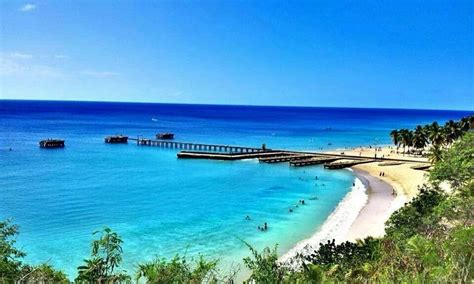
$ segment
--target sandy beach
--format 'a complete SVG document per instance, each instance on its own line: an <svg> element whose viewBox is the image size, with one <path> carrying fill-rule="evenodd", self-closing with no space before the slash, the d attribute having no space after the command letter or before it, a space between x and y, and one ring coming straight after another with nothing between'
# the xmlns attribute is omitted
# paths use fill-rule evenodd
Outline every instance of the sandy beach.
<svg viewBox="0 0 474 284"><path fill-rule="evenodd" d="M409 200L418 194L418 186L422 185L426 180L426 172L424 171L411 169L411 166L418 164L415 162L406 162L394 165L387 165L387 163L381 162L374 162L372 163L362 164L354 166L351 168L362 170L373 176L378 178L386 182L395 189L395 191L398 196L403 195ZM386 146L385 147L375 148L363 147L334 151L328 151L328 153L344 153L348 155L352 155L370 158L373 158L375 154L379 157L405 159L422 162L427 162L426 158L416 156L408 155L401 153L401 149L399 149L398 154L394 147ZM385 172L384 176L379 176L380 172Z"/></svg>
<svg viewBox="0 0 474 284"><path fill-rule="evenodd" d="M309 238L300 242L288 252L281 257L280 261L294 267L299 264L291 259L298 255L306 255L318 247L319 243L335 238L338 243L345 241L353 241L370 236L379 237L384 236L384 224L391 214L402 206L418 193L418 187L426 181L426 171L411 169L412 166L422 162L426 162L425 158L409 156L402 153L397 153L393 147L369 148L356 148L327 152L331 153L341 153L369 158L373 158L376 153L378 157L387 157L413 160L415 162L389 163L380 161L356 165L351 168L356 175L355 186L341 202L332 214L328 218L322 228Z"/></svg>
<svg viewBox="0 0 474 284"><path fill-rule="evenodd" d="M367 202L357 216L357 217L350 227L344 239L350 241L354 241L358 239L362 239L369 236L380 237L384 235L384 224L391 214L405 203L407 199L405 195L394 195L392 186L380 178L372 175L365 171L358 169L354 169L354 172L360 180L364 183L368 197Z"/></svg>

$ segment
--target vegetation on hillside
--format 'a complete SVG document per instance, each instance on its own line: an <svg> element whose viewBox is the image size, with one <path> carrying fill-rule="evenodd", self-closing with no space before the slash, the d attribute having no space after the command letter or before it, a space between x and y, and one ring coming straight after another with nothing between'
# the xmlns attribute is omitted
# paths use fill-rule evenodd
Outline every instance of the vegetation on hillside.
<svg viewBox="0 0 474 284"><path fill-rule="evenodd" d="M321 271L320 278L333 281L430 282L435 280L445 282L471 282L474 270L473 256L474 246L474 176L474 132L467 132L449 148L443 151L441 160L436 163L430 174L430 184L422 187L418 196L394 213L386 223L386 236L378 239L369 238L353 243L348 242L337 245L332 242L322 244L318 250L307 259L310 269ZM452 186L449 193L440 189L440 185L447 182Z"/></svg>
<svg viewBox="0 0 474 284"><path fill-rule="evenodd" d="M419 195L393 214L386 223L386 235L381 238L368 238L354 242L345 242L338 244L333 240L323 244L315 251L303 259L301 270L293 271L279 262L276 248L266 248L261 252L249 246L251 255L244 259L244 264L251 272L249 282L264 283L295 283L350 282L452 282L467 283L473 281L474 266L473 262L474 242L474 132L468 131L455 137L450 135L450 147L439 147L439 157L429 175L430 183L421 187ZM122 240L119 235L108 228L93 234L98 238L92 241L90 258L84 260L84 264L78 267L78 275L74 282L83 283L128 283L134 281L140 281L150 283L215 283L229 282L234 275L222 275L217 269L217 260L206 260L202 257L190 262L184 257L177 256L170 260L158 259L138 265L134 278L121 269L122 256ZM7 220L0 223L0 283L29 282L44 282L65 283L69 281L64 273L56 270L49 264L30 266L21 262L26 254L15 246L15 240L18 234L18 227ZM433 142L438 139L433 133L428 140ZM445 183L451 186L449 191L443 190ZM449 129L455 126L448 122ZM438 141L447 141L446 136Z"/></svg>

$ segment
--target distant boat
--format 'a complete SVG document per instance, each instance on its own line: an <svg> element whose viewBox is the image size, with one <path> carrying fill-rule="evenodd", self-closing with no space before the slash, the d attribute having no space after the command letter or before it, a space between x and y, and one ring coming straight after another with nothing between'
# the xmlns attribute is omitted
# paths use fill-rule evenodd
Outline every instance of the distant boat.
<svg viewBox="0 0 474 284"><path fill-rule="evenodd" d="M42 148L62 148L65 146L65 142L64 140L54 139L45 139L47 140L42 140L39 142L39 146Z"/></svg>
<svg viewBox="0 0 474 284"><path fill-rule="evenodd" d="M105 137L105 143L117 144L120 143L128 143L128 136L118 135L114 136L109 136Z"/></svg>
<svg viewBox="0 0 474 284"><path fill-rule="evenodd" d="M155 135L157 139L170 140L174 139L174 134L172 133L160 133Z"/></svg>
<svg viewBox="0 0 474 284"><path fill-rule="evenodd" d="M159 121L158 120L157 118L152 118L151 120L155 122Z"/></svg>

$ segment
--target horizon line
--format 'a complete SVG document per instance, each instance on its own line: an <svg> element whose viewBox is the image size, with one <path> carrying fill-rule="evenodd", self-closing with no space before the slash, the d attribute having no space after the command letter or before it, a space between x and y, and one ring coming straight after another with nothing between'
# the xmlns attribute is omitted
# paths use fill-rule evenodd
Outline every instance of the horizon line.
<svg viewBox="0 0 474 284"><path fill-rule="evenodd" d="M339 106L317 106L313 105L309 106L294 105L279 105L245 104L223 104L215 103L217 104L207 103L184 103L162 102L131 101L108 101L86 100L77 100L73 99L69 100L65 99L60 100L48 99L6 99L0 98L0 101L31 101L54 102L75 102L82 103L80 102L91 103L116 103L139 104L150 104L173 105L186 105L219 106L229 106L252 107L276 107L299 108L335 108L358 109L368 109L391 110L412 110L429 111L433 111L474 112L474 108L472 109L434 109L412 108L402 108L380 107L361 107Z"/></svg>

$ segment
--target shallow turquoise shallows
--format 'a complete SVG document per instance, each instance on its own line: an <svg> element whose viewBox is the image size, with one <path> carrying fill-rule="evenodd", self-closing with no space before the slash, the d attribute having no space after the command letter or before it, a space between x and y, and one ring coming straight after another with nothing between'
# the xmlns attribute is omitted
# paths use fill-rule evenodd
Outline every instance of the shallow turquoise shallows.
<svg viewBox="0 0 474 284"><path fill-rule="evenodd" d="M105 145L103 138L107 135L121 133L133 136L153 137L156 132L174 131L177 141L202 142L256 146L266 143L269 148L303 149L312 150L391 143L387 134L394 127L409 127L434 120L456 119L468 114L462 112L304 108L241 107L181 105L101 103L14 101L0 101L0 219L10 218L22 228L17 244L28 253L26 261L36 263L48 261L74 278L76 269L89 254L93 232L107 226L118 232L124 239L124 268L132 274L138 263L158 257L171 257L177 253L194 256L200 253L206 256L220 258L223 264L238 263L249 253L242 240L259 248L279 244L279 251L284 252L300 240L312 235L352 187L353 175L348 171L327 171L320 167L290 168L286 163L271 165L249 160L231 162L177 159L175 150L138 146L132 142L127 145ZM51 137L66 139L65 149L48 150L39 149L38 140ZM265 222L270 226L265 233L256 229ZM293 207L303 198L306 206Z"/></svg>

